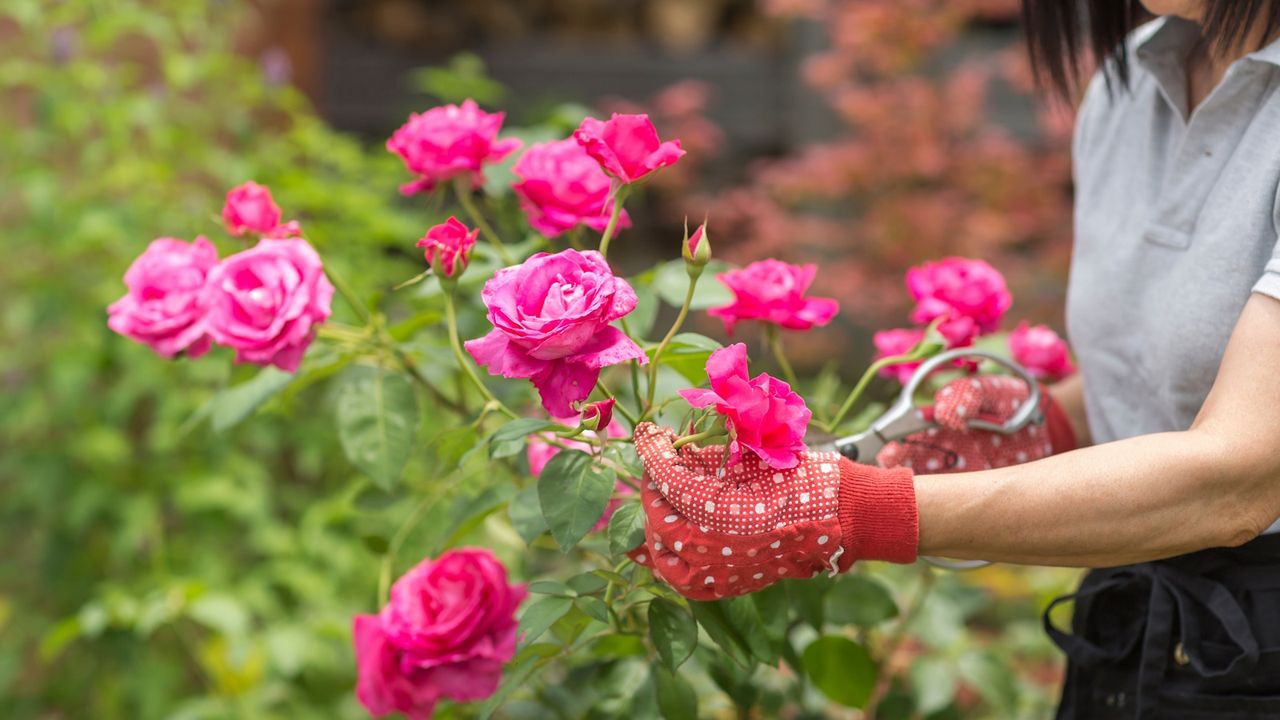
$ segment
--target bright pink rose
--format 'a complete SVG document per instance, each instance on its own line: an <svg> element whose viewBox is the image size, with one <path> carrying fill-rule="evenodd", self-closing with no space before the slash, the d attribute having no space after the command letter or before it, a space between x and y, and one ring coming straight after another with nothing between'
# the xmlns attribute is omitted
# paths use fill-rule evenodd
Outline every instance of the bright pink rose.
<svg viewBox="0 0 1280 720"><path fill-rule="evenodd" d="M812 264L797 266L774 259L767 259L751 263L744 268L719 274L717 278L734 293L734 302L729 305L708 310L709 315L721 318L728 333L732 333L737 322L749 320L756 320L777 325L790 330L806 330L829 323L838 311L838 304L834 299L806 297L805 292L811 284L816 273L816 266Z"/></svg>
<svg viewBox="0 0 1280 720"><path fill-rule="evenodd" d="M915 328L889 330L876 332L873 337L873 343L876 349L873 361L905 354L915 347L924 338L924 330ZM896 379L900 383L905 384L910 378L921 362L910 362L887 366L879 371L882 376Z"/></svg>
<svg viewBox="0 0 1280 720"><path fill-rule="evenodd" d="M582 412L581 422L592 430L598 431L607 427L612 423L613 412L616 401L614 397L589 404Z"/></svg>
<svg viewBox="0 0 1280 720"><path fill-rule="evenodd" d="M246 233L265 235L270 234L279 227L283 230L291 227L280 225L281 211L274 201L269 189L251 180L232 189L227 193L222 213L225 226L229 233L236 236L241 236ZM296 228L295 222L291 228Z"/></svg>
<svg viewBox="0 0 1280 720"><path fill-rule="evenodd" d="M609 121L605 122L591 117L585 118L573 136L610 176L625 184L633 183L656 170L673 164L685 154L678 140L661 142L654 126L645 114L631 115L614 113Z"/></svg>
<svg viewBox="0 0 1280 720"><path fill-rule="evenodd" d="M398 710L413 719L430 718L436 701L442 697L464 702L486 698L498 688L503 666L515 653L517 623L514 612L527 594L523 585L510 585L505 568L487 548L464 548L447 551L434 561L426 559L393 584L390 599L379 615L358 615L353 626L358 669L357 698L375 718Z"/></svg>
<svg viewBox="0 0 1280 720"><path fill-rule="evenodd" d="M743 447L753 452L767 464L775 469L788 469L798 465L798 454L807 450L803 440L811 414L803 399L785 383L764 373L752 378L748 376L746 345L739 343L715 350L705 366L712 389L683 389L678 393L696 408L714 405L716 411L724 417L731 436L730 449L730 462L739 461Z"/></svg>
<svg viewBox="0 0 1280 720"><path fill-rule="evenodd" d="M407 169L419 178L401 187L402 194L433 191L435 185L469 173L473 189L483 185L483 167L487 164L499 162L521 146L521 141L513 138L498 140L497 136L503 123L505 113L485 113L473 100L467 99L459 106L451 104L431 109L421 114L411 114L410 119L387 140L387 149L401 157Z"/></svg>
<svg viewBox="0 0 1280 720"><path fill-rule="evenodd" d="M466 269L469 262L469 254L475 244L479 230L470 230L455 217L450 217L445 223L434 226L417 243L417 247L425 249L424 255L427 262L436 274L446 278L452 278Z"/></svg>
<svg viewBox="0 0 1280 720"><path fill-rule="evenodd" d="M985 261L953 257L909 269L906 275L906 285L916 304L910 318L913 323L927 324L940 317L946 318L939 329L953 347L967 345L978 335L996 331L1001 319L1013 302L1003 276Z"/></svg>
<svg viewBox="0 0 1280 720"><path fill-rule="evenodd" d="M144 252L134 260L124 275L127 293L108 307L108 325L113 331L151 347L158 354L169 358L184 350L190 357L197 357L208 351L210 342L205 329L205 307L202 294L208 275L218 262L216 249L203 237L198 237L191 243L171 238L160 238L152 241Z"/></svg>
<svg viewBox="0 0 1280 720"><path fill-rule="evenodd" d="M573 139L533 145L515 164L512 172L522 179L512 186L532 227L546 237L553 238L580 224L602 232L607 225L614 203L610 195L610 181L597 162ZM618 220L618 229L631 227L630 218L624 209Z"/></svg>
<svg viewBox="0 0 1280 720"><path fill-rule="evenodd" d="M493 329L487 336L464 343L470 355L493 375L530 379L539 391L544 408L554 417L573 416L572 404L586 399L593 389L602 368L635 359L642 364L648 362L644 351L611 323L634 310L638 298L626 280L615 277L599 252L568 249L555 254L537 253L518 266L501 269L485 283L482 295Z"/></svg>
<svg viewBox="0 0 1280 720"><path fill-rule="evenodd" d="M1035 378L1052 381L1075 373L1075 367L1066 342L1052 329L1044 325L1031 326L1025 320L1007 337L1013 359L1030 371Z"/></svg>
<svg viewBox="0 0 1280 720"><path fill-rule="evenodd" d="M236 361L263 365L272 364L288 372L296 372L304 352L314 338L314 328L329 318L334 289L324 273L320 257L306 241L301 239L264 239L254 247L228 257L210 273L205 291L208 331L216 343L236 349Z"/></svg>
<svg viewBox="0 0 1280 720"><path fill-rule="evenodd" d="M561 451L560 447L550 444L551 435L547 433L537 433L530 438L527 447L527 457L531 475L537 477L551 459ZM612 515L621 504L621 499L615 498L610 500L601 516L592 528L592 533L606 529ZM627 437L627 433L620 424L610 419L606 428L606 435L611 438ZM559 442L570 448L586 451L591 451L591 445L581 440L560 438ZM632 487L619 479L615 485L615 495L628 495L634 492ZM569 417L556 419L560 424L572 427L577 425L577 418ZM593 440L597 434L589 430L583 432L582 437Z"/></svg>

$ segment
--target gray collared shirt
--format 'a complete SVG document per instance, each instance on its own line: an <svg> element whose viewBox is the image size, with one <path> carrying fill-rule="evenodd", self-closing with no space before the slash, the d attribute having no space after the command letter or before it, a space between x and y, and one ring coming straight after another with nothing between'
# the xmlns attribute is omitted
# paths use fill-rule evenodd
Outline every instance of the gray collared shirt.
<svg viewBox="0 0 1280 720"><path fill-rule="evenodd" d="M1185 59L1199 36L1194 23L1163 17L1136 30L1130 40L1133 60L1130 92L1117 87L1109 94L1102 77L1094 77L1079 112L1073 146L1076 189L1075 235L1067 304L1067 329L1083 375L1086 411L1093 440L1100 443L1149 433L1189 429L1212 386L1231 331L1252 291L1280 299L1280 293L1280 40L1233 63L1217 88L1188 116ZM1279 520L1268 532L1280 530Z"/></svg>

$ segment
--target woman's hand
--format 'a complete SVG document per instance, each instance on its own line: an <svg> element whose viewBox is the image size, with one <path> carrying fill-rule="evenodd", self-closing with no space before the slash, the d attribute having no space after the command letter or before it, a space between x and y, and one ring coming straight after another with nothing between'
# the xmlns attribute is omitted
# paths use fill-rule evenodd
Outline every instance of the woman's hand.
<svg viewBox="0 0 1280 720"><path fill-rule="evenodd" d="M703 600L751 593L787 577L810 577L822 571L846 571L858 558L910 563L916 558L918 520L911 470L904 468L886 470L852 463L835 453L804 453L795 469L779 470L769 467L753 455L745 455L741 462L726 467L723 446L673 448L676 435L671 430L645 423L635 429L635 445L646 470L640 490L646 517L646 544L630 554L683 595Z"/></svg>
<svg viewBox="0 0 1280 720"><path fill-rule="evenodd" d="M1025 463L1076 448L1072 426L1047 389L1042 387L1041 412L1045 422L1031 424L1019 431L1008 435L968 428L968 420L975 418L995 423L1004 423L1028 397L1027 385L1018 379L1001 376L979 376L954 380L938 392L930 412L937 427L886 445L877 456L877 462L884 467L904 466L924 473L948 473L990 469Z"/></svg>

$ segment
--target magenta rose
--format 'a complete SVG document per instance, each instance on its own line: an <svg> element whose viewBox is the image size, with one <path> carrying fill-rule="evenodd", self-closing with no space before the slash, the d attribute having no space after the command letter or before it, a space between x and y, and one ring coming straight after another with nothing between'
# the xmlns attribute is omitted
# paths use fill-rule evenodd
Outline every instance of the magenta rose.
<svg viewBox="0 0 1280 720"><path fill-rule="evenodd" d="M573 139L533 145L515 164L513 172L521 179L512 186L532 227L546 237L553 238L581 224L599 232L605 229L613 209L613 200L610 196L610 181L597 162ZM623 210L617 224L618 229L631 227L630 216Z"/></svg>
<svg viewBox="0 0 1280 720"><path fill-rule="evenodd" d="M555 254L537 253L519 265L502 269L486 282L481 295L494 329L484 337L466 342L465 347L479 365L486 366L491 374L505 377L530 379L538 390L544 407L554 418L574 415L573 404L586 399L594 387L602 368L635 359L642 364L648 362L644 351L611 323L633 311L638 299L627 281L614 276L600 252L568 249Z"/></svg>
<svg viewBox="0 0 1280 720"><path fill-rule="evenodd" d="M473 189L483 185L483 169L485 165L498 162L520 147L522 141L512 138L499 140L497 136L504 122L504 113L488 113L480 109L473 100L467 99L460 106L451 104L434 108L420 114L411 114L409 120L388 139L386 146L389 151L399 155L410 172L419 178L400 187L403 194L432 191L438 184L460 176L469 176Z"/></svg>
<svg viewBox="0 0 1280 720"><path fill-rule="evenodd" d="M755 320L780 326L792 330L806 330L829 323L838 311L838 304L834 299L804 296L816 273L816 266L812 264L797 266L774 259L767 259L751 263L744 268L719 274L716 278L733 292L734 300L730 305L709 309L708 314L722 319L727 333L732 334L735 326L740 321Z"/></svg>
<svg viewBox="0 0 1280 720"><path fill-rule="evenodd" d="M784 382L763 373L751 379L748 375L746 345L739 343L716 350L710 355L706 367L711 389L683 389L678 392L693 406L699 408L711 405L723 417L730 434L730 462L738 462L744 448L751 451L772 468L790 469L798 464L798 455L806 450L803 440L811 414L803 399Z"/></svg>
<svg viewBox="0 0 1280 720"><path fill-rule="evenodd" d="M914 348L924 338L924 330L917 328L904 328L876 332L873 336L873 343L876 349L873 361L905 354ZM895 379L901 384L905 384L923 361L919 362L908 362L886 366L880 370L880 375Z"/></svg>
<svg viewBox="0 0 1280 720"><path fill-rule="evenodd" d="M608 122L589 117L585 118L573 135L574 139L597 161L604 171L621 183L626 184L636 182L656 170L673 164L685 154L679 140L661 142L654 126L646 114L631 115L614 113Z"/></svg>
<svg viewBox="0 0 1280 720"><path fill-rule="evenodd" d="M1075 367L1066 342L1052 329L1044 325L1031 326L1024 320L1009 334L1008 341L1013 359L1027 369L1036 378L1049 381L1060 379L1075 372Z"/></svg>
<svg viewBox="0 0 1280 720"><path fill-rule="evenodd" d="M435 273L443 278L452 278L461 273L469 263L469 255L476 242L479 230L470 230L455 217L450 217L445 223L434 226L417 243L417 247L424 248L424 257Z"/></svg>
<svg viewBox="0 0 1280 720"><path fill-rule="evenodd" d="M274 201L269 188L250 181L232 189L227 193L221 216L228 232L235 236L241 236L247 233L276 237L296 236L300 234L300 229L296 221L280 224L281 211Z"/></svg>
<svg viewBox="0 0 1280 720"><path fill-rule="evenodd" d="M355 618L353 634L358 667L357 698L376 717L399 711L414 719L431 717L435 702L441 698L464 702L486 698L498 688L503 666L515 653L517 622L514 612L527 594L523 585L509 584L506 569L487 548L462 548L445 552L434 560L426 559L402 576L391 588L390 599L379 615L360 615Z"/></svg>
<svg viewBox="0 0 1280 720"><path fill-rule="evenodd" d="M144 252L134 260L124 275L127 293L108 307L108 326L117 333L143 344L164 357L172 357L182 351L195 358L208 351L210 345L205 326L203 292L209 273L218 263L217 250L203 236L190 243L171 238L160 238L152 241Z"/></svg>
<svg viewBox="0 0 1280 720"><path fill-rule="evenodd" d="M939 329L951 346L968 345L976 336L996 331L1003 316L1012 305L1012 298L1002 275L985 261L955 257L951 257L909 269L906 275L906 285L916 304L910 316L912 323L927 324L938 318L945 318Z"/></svg>
<svg viewBox="0 0 1280 720"><path fill-rule="evenodd" d="M289 372L297 370L304 352L313 339L315 327L329 318L334 289L324 273L320 257L306 241L301 239L264 239L254 247L229 256L211 272L205 290L208 332L216 343L236 349L236 362L272 365Z"/></svg>
<svg viewBox="0 0 1280 720"><path fill-rule="evenodd" d="M527 457L531 475L537 477L552 458L560 452L562 448L551 444L552 435L548 433L537 433L529 438L527 449ZM606 529L612 515L621 504L621 499L613 498L609 502L598 521L593 526L591 531L596 532ZM606 433L609 438L626 438L627 433L620 424L612 420L610 407L610 418L607 424ZM590 444L581 440L560 438L559 442L567 447L589 452L592 448ZM628 495L634 492L632 488L620 479L615 483L615 495ZM579 418L569 417L556 419L561 424L571 427L576 426ZM596 433L588 430L581 435L589 440L596 438ZM588 412L594 407L597 403L588 407ZM583 421L587 420L584 413Z"/></svg>

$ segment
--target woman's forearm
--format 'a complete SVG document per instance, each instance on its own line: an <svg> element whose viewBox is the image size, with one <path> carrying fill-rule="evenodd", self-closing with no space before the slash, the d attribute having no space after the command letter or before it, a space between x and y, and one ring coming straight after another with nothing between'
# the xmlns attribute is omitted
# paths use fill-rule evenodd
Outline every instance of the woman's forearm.
<svg viewBox="0 0 1280 720"><path fill-rule="evenodd" d="M1213 432L1195 431L1155 434L1086 448L1022 465L970 473L918 476L915 483L920 513L920 552L927 555L1045 565L1101 567L1153 560L1210 547L1240 544L1265 528L1263 507L1274 506L1276 491L1264 491L1271 470L1240 454Z"/></svg>

